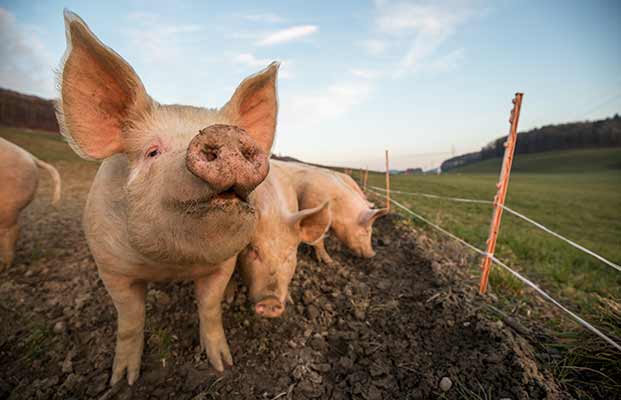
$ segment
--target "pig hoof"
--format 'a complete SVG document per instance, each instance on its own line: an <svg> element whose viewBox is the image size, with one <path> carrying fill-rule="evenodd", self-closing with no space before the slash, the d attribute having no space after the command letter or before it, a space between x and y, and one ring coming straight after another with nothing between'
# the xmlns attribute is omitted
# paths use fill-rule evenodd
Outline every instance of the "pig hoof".
<svg viewBox="0 0 621 400"><path fill-rule="evenodd" d="M120 381L123 377L127 370L127 381L130 386L134 384L138 380L140 372L141 356L139 353L136 358L131 356L121 357L115 356L112 377L110 383L113 386Z"/></svg>
<svg viewBox="0 0 621 400"><path fill-rule="evenodd" d="M206 353L210 363L216 371L223 372L225 363L228 366L233 366L233 361L226 338L223 336L215 338L210 338L205 336L205 338L201 337L201 347Z"/></svg>

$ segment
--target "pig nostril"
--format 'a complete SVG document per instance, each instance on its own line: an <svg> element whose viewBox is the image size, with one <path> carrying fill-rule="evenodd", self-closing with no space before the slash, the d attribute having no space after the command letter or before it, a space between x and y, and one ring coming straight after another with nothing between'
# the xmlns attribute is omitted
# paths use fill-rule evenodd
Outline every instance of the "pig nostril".
<svg viewBox="0 0 621 400"><path fill-rule="evenodd" d="M206 160L209 161L213 161L218 157L219 149L219 148L212 146L205 146L202 150L203 155L204 155Z"/></svg>
<svg viewBox="0 0 621 400"><path fill-rule="evenodd" d="M257 153L257 151L255 148L251 147L244 147L241 151L242 154L245 159L249 161L254 161L256 157Z"/></svg>

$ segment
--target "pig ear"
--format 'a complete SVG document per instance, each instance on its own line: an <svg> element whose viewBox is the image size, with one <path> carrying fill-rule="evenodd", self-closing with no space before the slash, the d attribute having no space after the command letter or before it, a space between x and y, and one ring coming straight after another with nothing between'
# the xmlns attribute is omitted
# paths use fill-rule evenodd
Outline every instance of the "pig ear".
<svg viewBox="0 0 621 400"><path fill-rule="evenodd" d="M366 210L361 212L359 219L359 224L365 226L370 226L379 218L383 216L388 214L389 212L387 208L381 208L383 209Z"/></svg>
<svg viewBox="0 0 621 400"><path fill-rule="evenodd" d="M236 125L247 131L258 143L263 150L269 153L273 144L275 135L278 109L277 88L277 74L280 63L274 62L264 70L245 79L238 87L230 100L223 108L225 115Z"/></svg>
<svg viewBox="0 0 621 400"><path fill-rule="evenodd" d="M329 229L331 222L330 202L328 200L318 207L302 210L294 214L290 218L290 224L299 224L300 228L301 241L308 244L313 244L322 239L325 234Z"/></svg>
<svg viewBox="0 0 621 400"><path fill-rule="evenodd" d="M142 83L130 65L116 53L101 42L90 30L83 20L72 12L64 10L67 46L59 78L60 97L57 107L57 115L62 134L66 137L74 151L84 158L103 159L125 150L122 131L130 122L147 111L151 103Z"/></svg>

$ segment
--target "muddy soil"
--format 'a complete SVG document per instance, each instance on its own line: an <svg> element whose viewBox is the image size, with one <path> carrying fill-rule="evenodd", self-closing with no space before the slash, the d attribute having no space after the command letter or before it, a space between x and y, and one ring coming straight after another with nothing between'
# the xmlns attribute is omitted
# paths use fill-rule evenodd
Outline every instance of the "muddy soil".
<svg viewBox="0 0 621 400"><path fill-rule="evenodd" d="M331 238L326 245L337 264L329 267L316 262L309 247L300 248L299 266L290 291L294 302L281 319L269 320L254 317L241 286L233 302L224 306L224 325L236 366L218 375L199 351L198 322L192 287L188 282L150 285L147 298L147 317L141 379L131 388L124 381L112 388L108 384L113 359L116 317L114 308L98 276L81 229L81 212L95 168L92 164L58 163L65 184L61 209L49 207L50 185L44 177L37 198L22 215L22 232L14 265L0 276L0 398L66 399L70 398L139 399L388 399L467 398L518 399L565 398L549 373L539 365L529 340L483 311L484 304L456 264L431 260L418 246L415 233L396 215L379 220L373 240L377 255L372 259L358 259Z"/></svg>

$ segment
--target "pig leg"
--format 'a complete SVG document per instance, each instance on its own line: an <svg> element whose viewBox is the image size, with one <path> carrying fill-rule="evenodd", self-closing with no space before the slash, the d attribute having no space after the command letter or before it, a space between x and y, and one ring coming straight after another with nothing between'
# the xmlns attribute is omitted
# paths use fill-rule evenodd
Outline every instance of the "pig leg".
<svg viewBox="0 0 621 400"><path fill-rule="evenodd" d="M3 268L10 266L14 258L15 249L15 245L17 241L19 233L19 227L17 223L7 228L0 228L0 273L5 269Z"/></svg>
<svg viewBox="0 0 621 400"><path fill-rule="evenodd" d="M109 274L100 272L100 276L117 310L117 337L111 384L113 385L122 379L126 369L128 382L131 386L139 377L144 341L145 301L146 283L125 276Z"/></svg>
<svg viewBox="0 0 621 400"><path fill-rule="evenodd" d="M234 365L233 364L232 358L224 332L222 322L222 312L221 303L229 280L233 272L236 260L236 256L224 262L214 273L195 279L195 289L198 307L200 326L200 337L201 349L205 351L212 366L218 371L222 372L224 369L223 362L230 366Z"/></svg>
<svg viewBox="0 0 621 400"><path fill-rule="evenodd" d="M324 241L322 238L321 240L314 245L315 253L318 261L320 262L324 262L329 265L333 263L332 259L327 252L325 248Z"/></svg>

